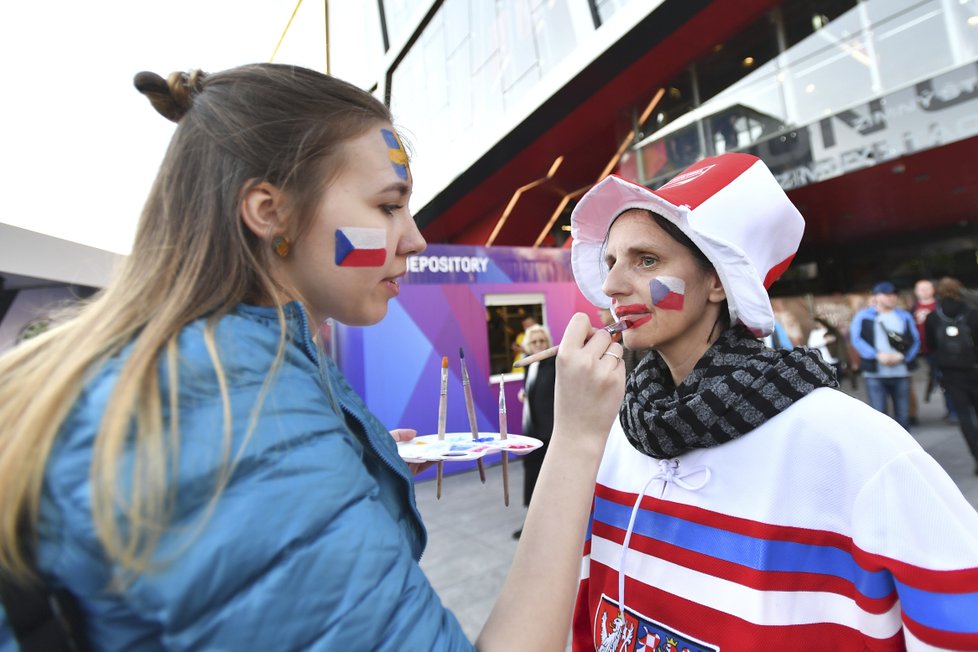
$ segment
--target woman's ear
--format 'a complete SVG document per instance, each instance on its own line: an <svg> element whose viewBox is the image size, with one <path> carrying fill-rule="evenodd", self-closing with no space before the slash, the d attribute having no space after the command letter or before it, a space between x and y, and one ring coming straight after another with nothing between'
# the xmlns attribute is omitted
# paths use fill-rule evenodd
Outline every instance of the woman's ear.
<svg viewBox="0 0 978 652"><path fill-rule="evenodd" d="M285 234L288 228L288 223L286 207L286 198L283 192L275 186L267 182L260 182L246 191L241 201L240 216L247 227L260 238L270 240L273 236Z"/></svg>
<svg viewBox="0 0 978 652"><path fill-rule="evenodd" d="M727 299L725 291L720 280L719 275L714 271L709 272L708 297L708 301L716 303L721 303Z"/></svg>

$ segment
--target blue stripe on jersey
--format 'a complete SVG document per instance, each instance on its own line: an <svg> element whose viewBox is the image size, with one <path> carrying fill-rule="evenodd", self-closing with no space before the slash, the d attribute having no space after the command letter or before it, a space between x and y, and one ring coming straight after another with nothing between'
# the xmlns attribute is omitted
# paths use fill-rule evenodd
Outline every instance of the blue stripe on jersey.
<svg viewBox="0 0 978 652"><path fill-rule="evenodd" d="M897 582L902 609L911 619L921 624L938 630L964 634L978 634L978 593L950 594L929 592Z"/></svg>
<svg viewBox="0 0 978 652"><path fill-rule="evenodd" d="M892 577L888 571L871 572L859 567L849 552L834 547L793 542L762 539L692 522L676 517L640 509L636 517L634 533L719 559L761 571L774 572L809 573L839 577L853 584L860 593L870 598L879 599L889 595L896 589ZM632 508L595 496L595 520L626 531Z"/></svg>

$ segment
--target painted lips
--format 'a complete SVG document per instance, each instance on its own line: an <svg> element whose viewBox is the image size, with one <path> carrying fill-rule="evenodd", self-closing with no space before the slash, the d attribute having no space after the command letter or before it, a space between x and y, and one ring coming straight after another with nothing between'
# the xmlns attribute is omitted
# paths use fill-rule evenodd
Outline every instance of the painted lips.
<svg viewBox="0 0 978 652"><path fill-rule="evenodd" d="M645 324L652 319L649 308L643 304L630 304L626 305L613 306L613 311L617 319L629 321L631 330Z"/></svg>

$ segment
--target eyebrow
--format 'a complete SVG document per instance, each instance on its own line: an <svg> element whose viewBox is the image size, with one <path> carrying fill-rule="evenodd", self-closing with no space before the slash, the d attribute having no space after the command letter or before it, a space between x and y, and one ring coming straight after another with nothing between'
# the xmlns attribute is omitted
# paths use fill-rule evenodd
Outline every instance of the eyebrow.
<svg viewBox="0 0 978 652"><path fill-rule="evenodd" d="M390 184L377 191L377 194L382 194L390 192L397 192L399 195L404 196L410 194L410 189L407 184L398 181Z"/></svg>

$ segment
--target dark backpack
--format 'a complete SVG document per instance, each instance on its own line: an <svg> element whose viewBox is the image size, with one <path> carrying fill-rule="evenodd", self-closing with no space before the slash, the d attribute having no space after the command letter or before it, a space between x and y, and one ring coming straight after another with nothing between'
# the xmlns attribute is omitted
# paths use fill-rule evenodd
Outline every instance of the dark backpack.
<svg viewBox="0 0 978 652"><path fill-rule="evenodd" d="M936 312L939 319L936 336L936 360L939 367L956 368L970 368L976 365L975 345L972 332L966 320L967 310L954 319L949 318L938 305Z"/></svg>

